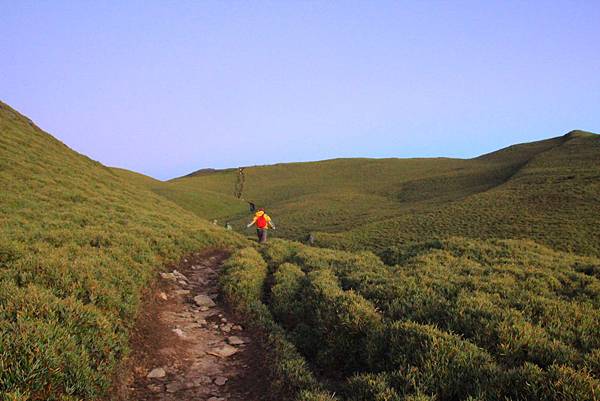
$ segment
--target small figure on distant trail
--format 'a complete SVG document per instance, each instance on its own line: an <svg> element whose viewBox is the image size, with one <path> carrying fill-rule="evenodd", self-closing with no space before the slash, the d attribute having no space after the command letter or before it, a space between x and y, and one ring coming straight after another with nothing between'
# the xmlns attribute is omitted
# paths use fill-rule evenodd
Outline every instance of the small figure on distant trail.
<svg viewBox="0 0 600 401"><path fill-rule="evenodd" d="M248 228L255 224L256 224L257 229L258 243L265 243L267 240L267 231L269 227L276 229L272 222L270 217L265 213L264 208L259 208L254 217L252 222L247 225Z"/></svg>
<svg viewBox="0 0 600 401"><path fill-rule="evenodd" d="M249 206L250 212L255 212L256 208L255 204L252 202L248 202Z"/></svg>
<svg viewBox="0 0 600 401"><path fill-rule="evenodd" d="M225 227L225 229L229 231L232 230L232 227L230 223L228 222L226 222Z"/></svg>
<svg viewBox="0 0 600 401"><path fill-rule="evenodd" d="M308 235L307 240L308 244L312 246L313 245L314 245L315 238L313 233L312 232Z"/></svg>

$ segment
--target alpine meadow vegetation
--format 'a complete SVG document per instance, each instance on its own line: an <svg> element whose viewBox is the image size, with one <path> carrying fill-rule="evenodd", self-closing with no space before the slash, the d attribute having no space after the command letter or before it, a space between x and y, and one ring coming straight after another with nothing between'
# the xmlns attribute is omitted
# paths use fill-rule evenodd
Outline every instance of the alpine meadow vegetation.
<svg viewBox="0 0 600 401"><path fill-rule="evenodd" d="M0 341L0 392L6 400L91 400L101 397L110 385L112 373L128 351L128 336L144 290L163 265L197 249L215 247L234 249L248 244L244 238L213 225L110 169L75 152L38 128L30 120L0 102Z"/></svg>
<svg viewBox="0 0 600 401"><path fill-rule="evenodd" d="M3 401L105 400L114 373L129 353L129 338L146 290L165 266L199 249L216 248L232 252L219 273L220 297L260 341L269 394L284 400L317 401L599 400L600 394L600 137L581 131L533 143L515 145L474 159L339 159L316 162L246 167L243 194L235 194L239 169L204 170L166 182L125 170L109 168L73 151L5 104L0 102L0 392ZM266 207L278 228L267 244L256 244L244 235L249 216L247 201ZM223 229L223 222L231 222L234 230ZM312 245L302 243L312 233Z"/></svg>
<svg viewBox="0 0 600 401"><path fill-rule="evenodd" d="M573 131L565 135L541 141L516 145L472 159L429 158L425 159L338 159L316 162L280 164L245 168L244 198L267 208L278 224L278 235L285 238L304 241L309 233L314 234L316 244L322 247L350 250L371 250L381 255L388 248L400 248L426 240L457 236L475 239L518 239L531 240L561 251L600 256L600 231L597 226L600 208L600 136L582 131ZM167 186L217 192L231 196L236 180L237 170L200 171L168 182ZM237 213L230 215L235 227L243 227L243 221Z"/></svg>
<svg viewBox="0 0 600 401"><path fill-rule="evenodd" d="M600 285L598 274L591 273L600 263L600 259L565 254L534 243L510 240L485 241L452 238L442 241L426 242L414 247L395 265L387 265L370 252L355 253L316 248L277 239L261 249L262 258L255 249L245 249L235 253L223 275L223 286L229 302L246 313L260 314L262 318L251 317L264 332L288 342L286 354L295 360L293 373L303 376L302 383L287 389L291 399L301 399L301 391L315 389L340 399L360 401L379 400L596 400L600 392L598 356L600 349ZM321 384L316 387L306 365ZM299 378L292 376L286 383L297 383Z"/></svg>

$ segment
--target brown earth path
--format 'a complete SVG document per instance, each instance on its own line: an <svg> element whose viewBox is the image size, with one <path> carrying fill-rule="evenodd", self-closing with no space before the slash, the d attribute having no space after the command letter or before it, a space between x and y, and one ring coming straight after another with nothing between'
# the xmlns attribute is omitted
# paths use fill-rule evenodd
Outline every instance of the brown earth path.
<svg viewBox="0 0 600 401"><path fill-rule="evenodd" d="M228 257L224 251L211 251L204 253L196 253L185 258L167 273L162 273L157 288L148 291L152 298L144 306L132 337L132 354L114 389L113 398L122 401L260 401L266 399L264 377L262 373L259 347L249 336L242 326L236 323L231 314L218 300L218 273L222 263Z"/></svg>

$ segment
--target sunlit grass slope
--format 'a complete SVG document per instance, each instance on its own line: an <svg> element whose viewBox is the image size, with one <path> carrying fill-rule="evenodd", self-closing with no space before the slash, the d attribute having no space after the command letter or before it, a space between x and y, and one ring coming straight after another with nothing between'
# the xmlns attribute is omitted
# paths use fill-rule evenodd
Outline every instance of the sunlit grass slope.
<svg viewBox="0 0 600 401"><path fill-rule="evenodd" d="M600 232L597 228L600 213L600 138L596 135L580 131L573 131L567 135L537 142L516 145L473 159L340 159L317 162L284 164L246 168L244 198L266 207L276 222L281 236L303 240L309 232L318 232L316 237L319 245L348 249L369 249L380 251L390 246L403 246L419 240L457 235L475 238L529 238L556 248L590 254L600 254ZM231 196L237 179L237 169L218 171L202 171L169 182L192 191L208 190ZM243 228L242 219L236 220L234 216L237 228Z"/></svg>
<svg viewBox="0 0 600 401"><path fill-rule="evenodd" d="M187 252L210 246L233 248L246 243L242 237L214 226L144 187L137 180L114 171L71 150L6 105L0 104L0 392L6 399L29 400L92 400L103 394L110 382L111 374L127 351L128 333L140 302L141 292L164 263L178 258Z"/></svg>

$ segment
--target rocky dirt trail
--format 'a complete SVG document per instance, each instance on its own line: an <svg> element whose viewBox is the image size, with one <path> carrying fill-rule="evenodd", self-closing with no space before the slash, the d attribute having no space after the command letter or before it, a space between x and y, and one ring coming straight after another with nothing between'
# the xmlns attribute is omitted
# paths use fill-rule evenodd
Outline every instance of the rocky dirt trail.
<svg viewBox="0 0 600 401"><path fill-rule="evenodd" d="M170 272L162 273L158 288L152 290L153 299L148 303L139 319L132 341L133 350L128 367L115 391L118 400L139 401L162 400L167 401L191 400L206 401L244 401L263 400L260 363L258 345L253 342L242 326L235 322L225 307L219 304L218 293L218 270L227 256L224 252L214 251L203 254L195 254L186 258Z"/></svg>

